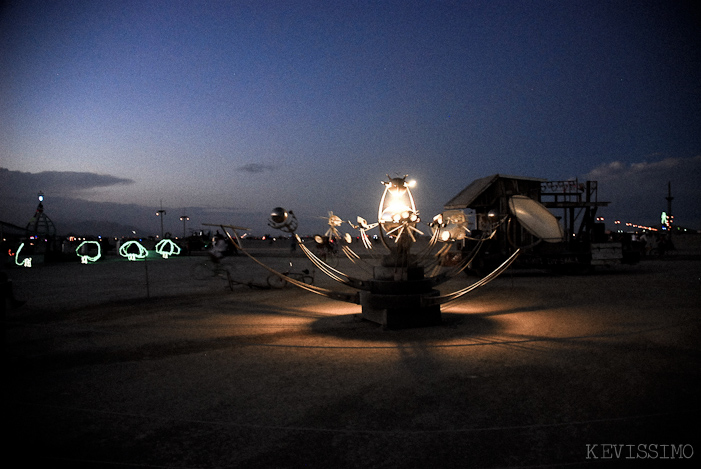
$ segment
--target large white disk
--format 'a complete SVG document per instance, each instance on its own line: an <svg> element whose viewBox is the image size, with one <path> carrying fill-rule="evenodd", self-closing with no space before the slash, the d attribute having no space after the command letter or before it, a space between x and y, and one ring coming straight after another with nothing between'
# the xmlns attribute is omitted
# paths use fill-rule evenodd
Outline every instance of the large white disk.
<svg viewBox="0 0 701 469"><path fill-rule="evenodd" d="M563 240L563 232L556 217L551 213L540 203L528 197L521 195L513 195L509 201L509 207L512 213L526 230L535 236L547 242L559 242Z"/></svg>

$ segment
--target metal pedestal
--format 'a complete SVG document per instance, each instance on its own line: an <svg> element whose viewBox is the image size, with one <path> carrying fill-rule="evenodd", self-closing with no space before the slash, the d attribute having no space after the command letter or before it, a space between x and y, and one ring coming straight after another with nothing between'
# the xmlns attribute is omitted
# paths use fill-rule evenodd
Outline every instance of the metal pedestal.
<svg viewBox="0 0 701 469"><path fill-rule="evenodd" d="M430 297L439 295L438 290L433 289L430 279L424 279L423 269L419 267L400 268L388 267L376 267L370 290L360 292L360 301L362 308L362 318L380 324L384 327L391 328L419 327L436 325L441 323L441 316L440 305L427 305L425 300Z"/></svg>

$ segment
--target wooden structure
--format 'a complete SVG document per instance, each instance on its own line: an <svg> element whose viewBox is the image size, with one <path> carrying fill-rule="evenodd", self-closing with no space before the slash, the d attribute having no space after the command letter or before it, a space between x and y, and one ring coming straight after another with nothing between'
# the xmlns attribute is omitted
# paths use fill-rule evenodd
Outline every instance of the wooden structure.
<svg viewBox="0 0 701 469"><path fill-rule="evenodd" d="M476 235L496 229L495 237L485 245L474 263L475 271L487 270L519 248L523 251L515 266L533 265L550 267L606 265L620 263L623 258L621 244L607 242L604 224L596 221L597 209L610 203L597 200L597 181L549 181L545 179L494 174L474 181L444 205L444 209L469 209L474 211ZM509 199L516 195L526 196L540 203L559 219L564 235L562 242L544 243L522 226L509 211ZM472 248L468 241L464 249Z"/></svg>

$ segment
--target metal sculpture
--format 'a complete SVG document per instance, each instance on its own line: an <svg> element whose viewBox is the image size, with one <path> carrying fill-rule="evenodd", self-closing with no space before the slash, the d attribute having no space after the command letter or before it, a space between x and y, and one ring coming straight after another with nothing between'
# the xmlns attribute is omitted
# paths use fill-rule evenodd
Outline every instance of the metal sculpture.
<svg viewBox="0 0 701 469"><path fill-rule="evenodd" d="M366 232L379 227L379 240L387 252L384 256L374 258L376 262L372 266L372 279L362 279L351 276L331 266L312 251L297 234L298 222L293 211L278 207L272 210L268 224L272 227L293 235L300 249L318 269L337 282L356 291L344 292L307 284L270 268L242 248L235 229L233 239L225 228L224 231L244 254L264 268L290 283L311 292L337 300L362 305L362 317L387 327L434 325L441 321L440 307L488 283L508 268L518 255L518 250L492 272L469 286L449 293L442 293L435 288L459 274L467 268L485 240L491 237L495 229L504 219L496 221L491 231L472 239L464 212L453 210L437 215L428 225L432 233L426 245L417 253L412 253L411 249L423 233L417 226L421 222L411 190L413 183L406 180L407 176L393 178L388 176L388 181L381 181L385 188L379 204L377 223L370 224L362 217L357 218L357 225L347 222L352 227L358 230L364 247L372 253L373 247ZM346 243L341 250L353 263L368 262L351 248L352 237L340 231L341 219L329 211L329 229L324 236L338 243ZM454 242L463 239L476 241L472 251L455 262L449 262L450 248ZM438 249L439 243L445 244Z"/></svg>

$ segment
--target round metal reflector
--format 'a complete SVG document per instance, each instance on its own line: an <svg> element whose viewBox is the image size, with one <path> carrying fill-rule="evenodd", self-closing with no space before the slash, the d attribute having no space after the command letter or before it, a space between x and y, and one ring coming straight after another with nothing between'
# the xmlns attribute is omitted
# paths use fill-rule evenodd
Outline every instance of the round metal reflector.
<svg viewBox="0 0 701 469"><path fill-rule="evenodd" d="M555 216L551 213L540 203L528 197L521 195L514 195L509 200L509 207L511 212L528 232L537 237L547 242L559 242L563 240L563 233L558 221Z"/></svg>

